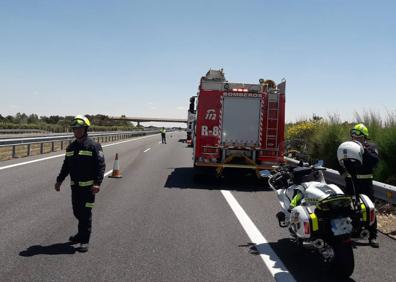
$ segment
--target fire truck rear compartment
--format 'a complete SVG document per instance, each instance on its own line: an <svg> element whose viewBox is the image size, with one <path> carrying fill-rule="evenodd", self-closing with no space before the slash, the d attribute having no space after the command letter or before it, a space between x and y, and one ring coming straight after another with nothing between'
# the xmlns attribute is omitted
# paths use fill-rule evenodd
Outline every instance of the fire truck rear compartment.
<svg viewBox="0 0 396 282"><path fill-rule="evenodd" d="M225 96L223 102L222 130L221 143L222 145L243 146L258 146L259 144L260 111L261 102L259 98L231 97Z"/></svg>

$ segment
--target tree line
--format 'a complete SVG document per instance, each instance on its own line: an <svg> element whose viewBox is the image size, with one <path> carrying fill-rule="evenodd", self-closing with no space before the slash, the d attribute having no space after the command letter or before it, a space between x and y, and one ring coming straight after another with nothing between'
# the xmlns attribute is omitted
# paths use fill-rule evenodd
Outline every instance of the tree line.
<svg viewBox="0 0 396 282"><path fill-rule="evenodd" d="M66 132L70 131L70 124L74 116L61 116L57 115L43 116L39 116L36 114L32 114L28 115L24 113L18 113L14 116L10 115L4 116L0 114L0 129L36 129L54 132ZM104 131L127 130L133 130L137 129L134 124L128 121L116 120L111 120L108 116L99 114L93 115L86 114L85 116L91 121L91 130L96 131Z"/></svg>

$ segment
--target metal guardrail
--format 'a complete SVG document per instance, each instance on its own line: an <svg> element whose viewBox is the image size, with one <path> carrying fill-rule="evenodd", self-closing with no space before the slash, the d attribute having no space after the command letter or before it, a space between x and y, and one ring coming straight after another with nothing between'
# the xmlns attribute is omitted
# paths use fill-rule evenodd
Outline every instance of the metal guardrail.
<svg viewBox="0 0 396 282"><path fill-rule="evenodd" d="M374 197L381 200L394 204L396 204L396 186L391 185L384 183L382 183L377 181L373 181L373 187ZM339 172L335 170L327 168L326 167L326 171L324 171L325 180L340 186L344 186L345 184L344 178L340 176ZM297 160L285 157L286 161L291 163L298 164L299 162Z"/></svg>
<svg viewBox="0 0 396 282"><path fill-rule="evenodd" d="M8 147L12 147L11 157L14 158L16 157L16 146L27 146L27 152L26 156L30 156L31 152L31 145L36 144L40 144L40 154L44 154L44 144L51 143L51 152L55 152L55 142L60 142L60 149L63 150L64 148L64 142L67 141L71 143L75 136L72 133L70 134L52 136L28 137L22 138L17 138L0 140L0 148ZM153 130L151 131L127 131L117 132L95 133L90 133L89 136L94 139L98 140L102 139L102 142L107 142L121 139L125 139L138 136L142 136L159 133L159 130Z"/></svg>
<svg viewBox="0 0 396 282"><path fill-rule="evenodd" d="M27 137L20 138L4 139L0 140L0 147L7 146L27 144L45 142L57 141L66 140L70 140L74 139L73 133L68 134L51 136ZM105 137L108 136L117 136L121 135L132 136L139 136L146 135L152 133L157 133L160 131L122 131L118 132L114 132L96 133L88 133L91 138Z"/></svg>
<svg viewBox="0 0 396 282"><path fill-rule="evenodd" d="M0 129L0 134L16 134L33 133L42 133L47 132L46 130L36 129Z"/></svg>

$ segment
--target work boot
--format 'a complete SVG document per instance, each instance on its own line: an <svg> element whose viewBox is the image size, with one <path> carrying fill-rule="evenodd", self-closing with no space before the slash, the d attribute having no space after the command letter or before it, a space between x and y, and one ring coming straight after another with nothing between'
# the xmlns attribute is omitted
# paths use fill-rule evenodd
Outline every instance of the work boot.
<svg viewBox="0 0 396 282"><path fill-rule="evenodd" d="M376 238L371 238L370 240L369 238L369 243L371 247L375 248L379 248L379 244Z"/></svg>
<svg viewBox="0 0 396 282"><path fill-rule="evenodd" d="M81 243L80 242L81 240L80 239L77 233L76 235L72 236L69 237L69 241L73 244Z"/></svg>
<svg viewBox="0 0 396 282"><path fill-rule="evenodd" d="M86 252L88 251L88 247L89 247L88 243L80 243L80 245L78 249L76 249L80 252Z"/></svg>

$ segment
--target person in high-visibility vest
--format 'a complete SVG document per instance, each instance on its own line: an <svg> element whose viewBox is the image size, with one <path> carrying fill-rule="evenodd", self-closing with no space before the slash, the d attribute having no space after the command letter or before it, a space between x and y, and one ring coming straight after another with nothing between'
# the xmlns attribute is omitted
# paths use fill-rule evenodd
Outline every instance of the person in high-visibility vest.
<svg viewBox="0 0 396 282"><path fill-rule="evenodd" d="M72 200L73 212L78 221L78 233L70 237L69 241L74 244L81 243L77 251L84 252L88 251L88 244L90 239L92 222L92 210L95 200L95 194L100 191L100 186L104 177L105 165L104 153L100 144L89 138L87 132L91 122L84 116L78 115L73 120L71 126L76 139L67 147L63 164L60 172L56 180L55 190L59 192L62 183L66 177L70 174L72 195Z"/></svg>
<svg viewBox="0 0 396 282"><path fill-rule="evenodd" d="M163 145L165 143L166 145L166 131L164 127L163 126L161 130L160 128L160 131Z"/></svg>
<svg viewBox="0 0 396 282"><path fill-rule="evenodd" d="M352 140L357 141L362 144L364 149L362 166L357 169L356 182L355 188L357 189L358 194L364 194L370 197L374 204L375 200L373 193L373 171L379 161L379 157L377 147L374 143L368 142L369 134L368 128L364 124L360 123L354 126L350 131L350 135ZM351 175L344 170L340 169L340 173L345 179L346 186L345 189L345 194L353 195L353 190L352 179ZM371 226L370 230L369 242L372 247L378 248L379 244L377 240L377 222L375 222L373 226Z"/></svg>

